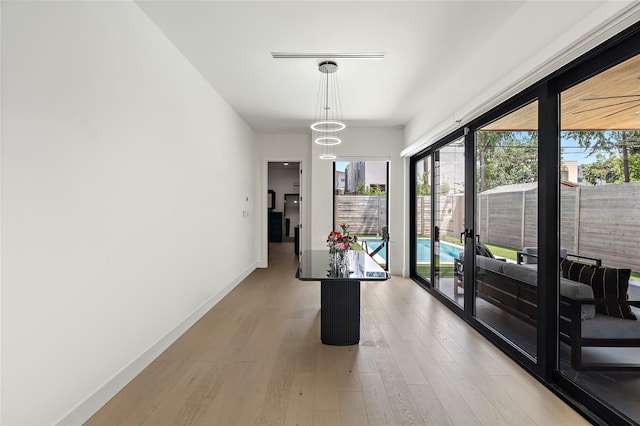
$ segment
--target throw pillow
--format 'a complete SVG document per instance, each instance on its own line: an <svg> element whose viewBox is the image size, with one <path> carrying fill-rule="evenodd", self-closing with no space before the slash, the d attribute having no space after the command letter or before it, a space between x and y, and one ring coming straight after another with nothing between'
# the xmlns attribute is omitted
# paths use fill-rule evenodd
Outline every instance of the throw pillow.
<svg viewBox="0 0 640 426"><path fill-rule="evenodd" d="M569 260L565 258L562 260L561 265L562 277L567 279L585 284L591 285L591 281L595 272L596 272L597 268L595 265L588 264Z"/></svg>
<svg viewBox="0 0 640 426"><path fill-rule="evenodd" d="M615 301L624 301L628 300L628 288L631 269L620 269L604 267L599 267L593 275L591 282L595 299L605 299L605 302L596 302L596 312L615 317L632 320L637 320L629 305L621 305Z"/></svg>

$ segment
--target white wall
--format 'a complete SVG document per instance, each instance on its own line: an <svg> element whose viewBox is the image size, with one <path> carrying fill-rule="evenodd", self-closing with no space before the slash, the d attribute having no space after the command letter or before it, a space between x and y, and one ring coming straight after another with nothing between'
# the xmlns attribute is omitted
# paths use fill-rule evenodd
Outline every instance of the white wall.
<svg viewBox="0 0 640 426"><path fill-rule="evenodd" d="M254 133L132 2L2 2L2 229L2 425L80 424L196 319L254 269L257 246L253 241L257 201Z"/></svg>
<svg viewBox="0 0 640 426"><path fill-rule="evenodd" d="M399 155L403 145L403 130L394 128L347 128L340 133L343 141L335 150L339 160L351 161L362 160L390 160L389 192L389 230L391 238L389 255L390 273L397 275L408 275L407 251L406 247L407 241L406 222L408 222L406 190L407 191L406 167L408 163ZM326 249L326 235L332 230L333 213L332 161L318 159L321 149L319 145L313 144L312 161L311 194L311 249Z"/></svg>

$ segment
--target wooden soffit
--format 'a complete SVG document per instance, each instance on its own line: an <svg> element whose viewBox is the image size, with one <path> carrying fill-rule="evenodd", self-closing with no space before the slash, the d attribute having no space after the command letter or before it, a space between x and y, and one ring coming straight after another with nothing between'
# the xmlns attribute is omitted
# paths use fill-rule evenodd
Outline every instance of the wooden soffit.
<svg viewBox="0 0 640 426"><path fill-rule="evenodd" d="M595 76L561 93L561 130L640 130L640 54ZM502 131L537 131L538 101L529 104L485 126L481 130Z"/></svg>

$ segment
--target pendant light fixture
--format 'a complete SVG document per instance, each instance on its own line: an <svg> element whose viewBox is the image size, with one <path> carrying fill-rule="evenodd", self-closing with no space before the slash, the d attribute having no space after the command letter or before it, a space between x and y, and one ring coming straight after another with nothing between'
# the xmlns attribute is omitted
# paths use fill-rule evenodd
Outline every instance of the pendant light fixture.
<svg viewBox="0 0 640 426"><path fill-rule="evenodd" d="M333 150L334 146L342 142L340 135L340 131L346 127L342 120L342 113L340 101L339 90L336 74L338 66L336 62L332 61L324 61L319 64L319 70L321 74L321 79L320 79L314 123L310 126L312 130L312 136L315 143L322 146L321 159L335 159L336 156Z"/></svg>

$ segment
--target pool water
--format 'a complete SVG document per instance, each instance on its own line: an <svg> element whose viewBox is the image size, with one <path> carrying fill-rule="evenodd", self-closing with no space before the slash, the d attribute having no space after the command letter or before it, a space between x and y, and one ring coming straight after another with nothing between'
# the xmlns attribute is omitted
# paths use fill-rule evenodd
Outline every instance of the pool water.
<svg viewBox="0 0 640 426"><path fill-rule="evenodd" d="M440 261L446 263L453 263L454 259L458 258L459 254L464 251L463 247L440 241ZM422 263L429 263L431 260L431 243L429 238L417 238L417 262ZM382 242L382 240L370 239L364 239L366 242L370 252L376 249ZM386 247L383 247L377 254L383 258L386 258Z"/></svg>

